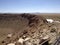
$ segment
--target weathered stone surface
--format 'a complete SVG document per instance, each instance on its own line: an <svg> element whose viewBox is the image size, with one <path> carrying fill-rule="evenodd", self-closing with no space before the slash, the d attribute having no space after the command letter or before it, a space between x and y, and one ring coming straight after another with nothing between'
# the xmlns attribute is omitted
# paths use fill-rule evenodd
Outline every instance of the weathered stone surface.
<svg viewBox="0 0 60 45"><path fill-rule="evenodd" d="M6 37L5 40L4 38L2 44L5 45L6 44L7 45L7 44L16 42L15 45L42 45L44 43L45 45L45 42L51 43L56 39L57 31L56 32L57 28L54 29L52 25L52 28L50 25L50 28L45 18L41 16L32 14L25 14L24 12L24 14L10 15L12 14L8 15L8 13L6 16L6 14L2 16L1 14L0 17L1 18L0 21L1 21L3 22L0 27L2 27L2 26L3 24L6 26L3 26L4 28L8 28L6 27L13 29L14 29L14 31L9 33L11 34L12 32L13 36L9 35L9 38ZM9 34L8 32L7 34ZM0 22L0 23L1 23L2 22ZM16 29L17 30L15 30L15 29ZM52 31L52 29L53 29L53 30Z"/></svg>

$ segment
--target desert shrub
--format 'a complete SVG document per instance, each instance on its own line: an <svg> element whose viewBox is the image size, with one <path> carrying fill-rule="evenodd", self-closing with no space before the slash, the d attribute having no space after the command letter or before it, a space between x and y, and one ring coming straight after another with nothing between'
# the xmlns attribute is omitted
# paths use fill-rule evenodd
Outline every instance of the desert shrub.
<svg viewBox="0 0 60 45"><path fill-rule="evenodd" d="M50 32L52 33L56 32L56 29L54 28L52 28Z"/></svg>

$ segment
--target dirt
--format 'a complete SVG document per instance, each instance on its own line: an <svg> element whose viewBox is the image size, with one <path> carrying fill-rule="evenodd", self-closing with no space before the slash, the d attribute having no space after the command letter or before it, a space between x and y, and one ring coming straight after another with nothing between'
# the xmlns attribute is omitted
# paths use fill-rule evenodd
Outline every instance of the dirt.
<svg viewBox="0 0 60 45"><path fill-rule="evenodd" d="M24 14L0 14L0 45L7 45L11 43L14 43L16 45L50 45L54 44L55 40L56 40L57 36L59 36L60 31L60 27L59 29L60 25L57 23L48 23L46 19L47 16L42 15L44 16L41 15L29 14L22 13ZM21 38L24 40L23 43L17 41ZM13 34L12 35L11 37L6 36L9 34ZM31 38L29 39L25 41L26 38ZM50 17L49 15L48 17Z"/></svg>

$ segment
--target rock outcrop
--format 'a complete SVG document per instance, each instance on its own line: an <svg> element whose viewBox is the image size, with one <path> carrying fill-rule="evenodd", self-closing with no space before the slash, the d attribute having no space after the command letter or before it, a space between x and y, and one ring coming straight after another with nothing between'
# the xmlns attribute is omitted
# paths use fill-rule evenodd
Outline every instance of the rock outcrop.
<svg viewBox="0 0 60 45"><path fill-rule="evenodd" d="M14 43L15 45L44 45L46 41L49 44L49 41L52 41L50 40L51 39L51 35L53 38L55 35L52 34L55 34L55 32L54 33L49 32L51 31L51 28L49 28L49 25L47 23L46 19L43 17L38 15L34 15L34 14L25 14L25 13L24 14L9 15L7 14L7 15L6 14L4 16L0 16L0 22L2 20L3 23L5 19L5 24L7 24L7 23L12 24L12 26L10 25L9 26L7 25L9 27L13 28L14 29L15 28L16 29L17 28L17 30L15 32L12 33L12 36L8 38L8 36L6 36L6 38L2 42L3 45L7 45L12 43ZM23 29L20 29L22 27ZM21 26L19 26L20 24ZM22 26L22 25L24 25ZM22 25L21 24L22 24ZM25 27L24 27L25 26ZM52 35L53 35L53 36Z"/></svg>

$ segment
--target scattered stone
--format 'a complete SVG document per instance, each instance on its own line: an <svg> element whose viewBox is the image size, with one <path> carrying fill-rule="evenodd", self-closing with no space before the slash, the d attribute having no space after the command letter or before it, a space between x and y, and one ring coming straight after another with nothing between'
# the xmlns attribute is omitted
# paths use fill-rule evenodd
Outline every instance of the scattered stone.
<svg viewBox="0 0 60 45"><path fill-rule="evenodd" d="M6 44L9 45L15 45L15 43L8 43L10 44Z"/></svg>
<svg viewBox="0 0 60 45"><path fill-rule="evenodd" d="M48 39L49 37L47 34L46 36L41 39Z"/></svg>
<svg viewBox="0 0 60 45"><path fill-rule="evenodd" d="M7 37L10 38L12 37L12 34L8 34Z"/></svg>
<svg viewBox="0 0 60 45"><path fill-rule="evenodd" d="M25 39L19 38L18 42L23 43L25 41L23 40Z"/></svg>

